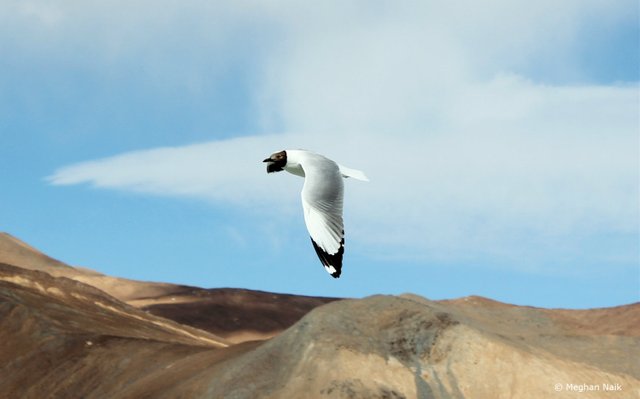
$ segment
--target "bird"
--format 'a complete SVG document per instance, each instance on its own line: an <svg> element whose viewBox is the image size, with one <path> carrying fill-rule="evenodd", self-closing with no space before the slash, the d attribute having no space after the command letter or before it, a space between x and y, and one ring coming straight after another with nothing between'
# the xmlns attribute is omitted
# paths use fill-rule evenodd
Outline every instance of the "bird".
<svg viewBox="0 0 640 399"><path fill-rule="evenodd" d="M299 150L283 150L272 154L262 162L267 163L267 173L274 173L284 171L305 178L301 193L302 205L305 223L314 249L326 271L334 278L339 278L341 274L345 240L344 239L343 210L344 185L343 178L352 178L363 181L370 181L362 171L345 167L322 155L311 151Z"/></svg>

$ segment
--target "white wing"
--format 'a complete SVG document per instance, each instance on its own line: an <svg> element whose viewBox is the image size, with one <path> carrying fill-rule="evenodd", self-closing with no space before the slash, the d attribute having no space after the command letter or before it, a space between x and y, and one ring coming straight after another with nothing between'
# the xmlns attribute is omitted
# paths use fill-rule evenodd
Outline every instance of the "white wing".
<svg viewBox="0 0 640 399"><path fill-rule="evenodd" d="M349 178L350 177L358 180L365 181L369 181L368 177L362 171L346 167L342 165L338 165L340 170L341 175L345 178Z"/></svg>
<svg viewBox="0 0 640 399"><path fill-rule="evenodd" d="M342 175L337 164L331 160L316 154L314 154L302 163L305 174L305 181L301 195L304 213L305 222L315 250L326 270L334 277L340 277L344 247L344 233L342 213L344 188Z"/></svg>

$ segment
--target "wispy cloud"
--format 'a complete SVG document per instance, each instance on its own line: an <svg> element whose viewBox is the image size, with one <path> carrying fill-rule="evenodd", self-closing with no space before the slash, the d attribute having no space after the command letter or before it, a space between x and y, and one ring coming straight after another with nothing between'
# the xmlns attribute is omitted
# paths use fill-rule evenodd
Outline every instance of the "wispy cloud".
<svg viewBox="0 0 640 399"><path fill-rule="evenodd" d="M251 95L264 131L283 131L185 146L133 152L62 167L47 179L54 185L88 184L99 187L162 195L196 197L227 206L251 208L260 203L282 213L297 205L299 181L290 176L266 176L260 160L272 151L284 148L308 148L322 152L348 166L365 170L372 180L371 184L347 184L347 217L354 239L374 252L383 245L386 256L408 254L426 259L463 259L481 255L506 260L549 257L608 256L591 251L586 244L599 235L638 234L638 82L622 84L589 83L574 49L587 25L599 17L600 23L612 25L626 18L625 6L583 1L518 3L503 1L463 15L454 6L424 3L419 7L351 8L341 3L325 3L312 11L292 3L285 7L255 1L254 8L225 10L233 16L230 25L219 29L242 29L250 19L268 32L253 62ZM623 258L637 257L636 248L627 248Z"/></svg>
<svg viewBox="0 0 640 399"><path fill-rule="evenodd" d="M153 194L196 197L231 206L253 207L261 205L277 213L299 208L297 192L301 182L290 176L267 176L260 160L274 150L289 147L318 149L347 165L365 170L372 180L370 184L349 183L347 213L352 222L354 236L363 243L388 245L384 252L409 252L417 256L448 259L490 252L509 258L520 256L534 244L544 251L559 241L571 242L571 251L580 251L579 241L595 234L634 233L638 219L638 146L633 109L637 104L635 88L541 88L516 80L511 99L503 99L506 108L519 108L516 116L500 107L475 117L470 113L448 126L449 130L420 134L374 135L366 133L350 133L344 141L337 131L322 136L289 134L247 137L174 148L154 149L63 167L48 179L55 185L87 183L97 187L121 189ZM496 96L489 85L482 97Z"/></svg>

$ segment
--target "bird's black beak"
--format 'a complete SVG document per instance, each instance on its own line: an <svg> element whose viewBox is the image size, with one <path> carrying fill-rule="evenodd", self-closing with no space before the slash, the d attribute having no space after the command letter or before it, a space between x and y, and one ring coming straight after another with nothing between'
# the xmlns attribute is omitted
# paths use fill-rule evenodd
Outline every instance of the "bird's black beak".
<svg viewBox="0 0 640 399"><path fill-rule="evenodd" d="M267 158L262 161L263 162L274 162L271 158Z"/></svg>

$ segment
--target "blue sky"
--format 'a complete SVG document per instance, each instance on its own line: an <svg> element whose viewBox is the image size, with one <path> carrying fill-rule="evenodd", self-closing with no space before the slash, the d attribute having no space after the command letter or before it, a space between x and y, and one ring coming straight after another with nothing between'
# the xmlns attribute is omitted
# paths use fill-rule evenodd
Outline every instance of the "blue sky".
<svg viewBox="0 0 640 399"><path fill-rule="evenodd" d="M325 2L313 6L299 2L121 2L21 1L3 0L0 9L0 179L0 228L65 262L122 277L214 287L237 287L310 295L361 297L372 294L413 292L435 300L477 294L512 303L548 307L599 307L638 301L640 289L639 177L639 11L635 1L493 1L480 6L475 2ZM304 226L298 194L303 180L289 174L266 175L261 159L283 148L310 148L367 173L372 182L346 181L345 215L347 242L343 277L335 281L327 275L316 258Z"/></svg>

